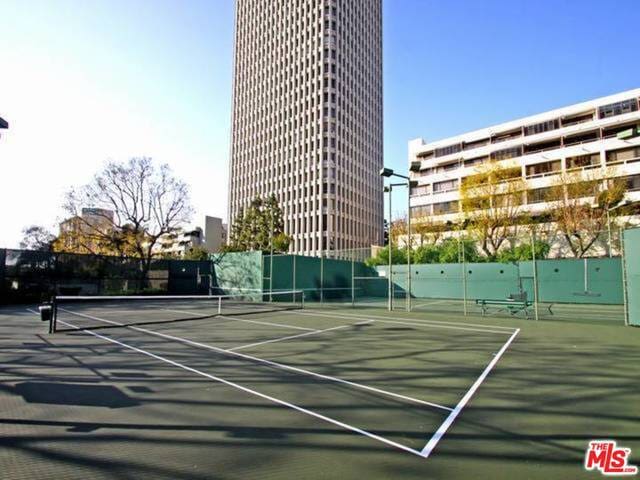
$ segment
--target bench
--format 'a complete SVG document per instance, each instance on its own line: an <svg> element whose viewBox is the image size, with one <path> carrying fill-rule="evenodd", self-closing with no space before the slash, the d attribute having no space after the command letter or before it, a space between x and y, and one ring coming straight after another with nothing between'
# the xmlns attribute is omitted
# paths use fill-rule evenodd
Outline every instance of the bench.
<svg viewBox="0 0 640 480"><path fill-rule="evenodd" d="M522 311L527 319L531 318L529 308L533 306L533 302L526 299L526 298L491 299L476 299L475 301L476 305L480 306L482 310L482 316L486 316L491 307L500 307L495 312L508 311L512 316ZM552 308L553 304L549 304L547 308L550 314L553 315Z"/></svg>

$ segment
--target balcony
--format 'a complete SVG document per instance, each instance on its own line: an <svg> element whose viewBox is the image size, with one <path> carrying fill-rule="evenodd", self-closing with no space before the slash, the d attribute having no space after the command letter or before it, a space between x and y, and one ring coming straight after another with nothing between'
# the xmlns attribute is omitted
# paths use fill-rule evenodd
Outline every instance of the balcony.
<svg viewBox="0 0 640 480"><path fill-rule="evenodd" d="M553 150L561 148L562 144L561 139L555 139L555 140L525 145L523 147L523 154L530 154Z"/></svg>
<svg viewBox="0 0 640 480"><path fill-rule="evenodd" d="M553 160L555 161L548 162L532 165L526 166L526 179L540 178L560 174L562 169L562 164L560 160Z"/></svg>
<svg viewBox="0 0 640 480"><path fill-rule="evenodd" d="M609 151L606 154L606 162L607 166L614 165L624 165L634 163L640 161L640 147L630 147L632 148L627 148Z"/></svg>
<svg viewBox="0 0 640 480"><path fill-rule="evenodd" d="M595 130L590 132L582 133L577 135L567 136L563 138L563 143L565 147L587 143L588 143L600 140L600 130Z"/></svg>

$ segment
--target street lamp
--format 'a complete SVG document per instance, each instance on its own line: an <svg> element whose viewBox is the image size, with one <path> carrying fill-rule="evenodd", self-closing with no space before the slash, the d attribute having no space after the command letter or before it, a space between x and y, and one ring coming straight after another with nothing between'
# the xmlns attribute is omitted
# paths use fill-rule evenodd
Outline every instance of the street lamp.
<svg viewBox="0 0 640 480"><path fill-rule="evenodd" d="M389 296L388 307L391 311L393 307L392 298L392 289L391 285L392 279L392 249L391 226L392 219L391 200L393 186L407 186L408 190L407 213L407 283L406 308L409 313L411 310L411 215L410 198L411 188L417 185L417 181L413 181L407 176L395 173L393 169L384 167L379 172L380 176L389 178L394 177L405 179L406 183L391 184L383 190L389 193L389 237L388 241L389 255Z"/></svg>

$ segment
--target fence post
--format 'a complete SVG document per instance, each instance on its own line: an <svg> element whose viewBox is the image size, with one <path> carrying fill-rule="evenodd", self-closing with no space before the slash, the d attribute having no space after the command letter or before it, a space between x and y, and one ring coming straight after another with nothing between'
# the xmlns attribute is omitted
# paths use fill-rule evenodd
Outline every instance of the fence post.
<svg viewBox="0 0 640 480"><path fill-rule="evenodd" d="M272 297L273 291L273 250L270 254L270 266L269 281L270 285L269 286L270 300L272 303L273 299L273 295Z"/></svg>
<svg viewBox="0 0 640 480"><path fill-rule="evenodd" d="M623 297L624 321L624 326L629 326L628 306L627 285L626 262L624 242L624 232L622 228L620 228L619 233L620 250L621 256L622 275Z"/></svg>
<svg viewBox="0 0 640 480"><path fill-rule="evenodd" d="M296 255L293 255L292 275L293 275L292 289L295 293L296 287Z"/></svg>
<svg viewBox="0 0 640 480"><path fill-rule="evenodd" d="M320 264L320 302L321 306L323 305L324 301L323 289L324 285L324 252L321 253Z"/></svg>
<svg viewBox="0 0 640 480"><path fill-rule="evenodd" d="M466 265L465 248L464 241L465 239L463 233L462 236L459 236L459 246L461 255L462 265L463 294L463 308L464 316L468 316L467 297L467 274Z"/></svg>
<svg viewBox="0 0 640 480"><path fill-rule="evenodd" d="M537 267L535 251L535 234L532 229L530 233L531 246L532 250L533 272L533 280L534 286L533 284L534 294L534 316L536 321L540 320L539 319L538 304L538 294L537 271Z"/></svg>

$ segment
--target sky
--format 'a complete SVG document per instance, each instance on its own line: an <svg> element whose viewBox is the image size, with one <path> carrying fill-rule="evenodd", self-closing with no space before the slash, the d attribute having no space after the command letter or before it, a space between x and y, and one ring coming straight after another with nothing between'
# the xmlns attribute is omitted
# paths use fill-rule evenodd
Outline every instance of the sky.
<svg viewBox="0 0 640 480"><path fill-rule="evenodd" d="M24 227L38 223L56 232L64 194L71 186L85 184L109 160L123 161L134 156L147 156L171 166L175 174L191 185L192 202L197 211L192 225L203 225L204 214L226 217L233 63L233 0L0 0L0 114L11 126L0 139L0 247L17 247ZM594 1L590 0L384 0L384 164L406 173L408 140L419 137L431 141L640 86L640 64L637 60L636 20L640 12L639 0ZM406 204L406 192L398 191L393 204L401 207Z"/></svg>

